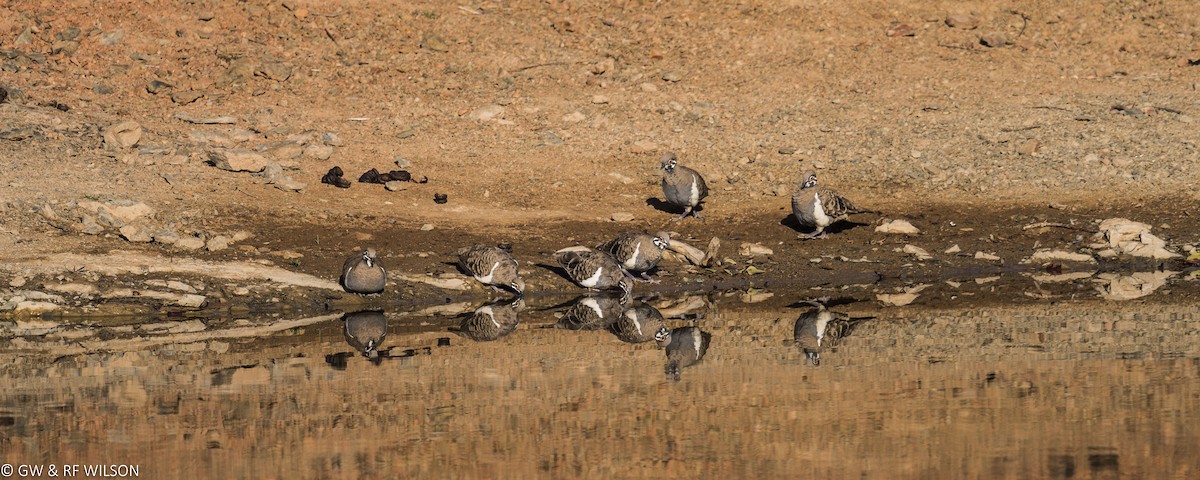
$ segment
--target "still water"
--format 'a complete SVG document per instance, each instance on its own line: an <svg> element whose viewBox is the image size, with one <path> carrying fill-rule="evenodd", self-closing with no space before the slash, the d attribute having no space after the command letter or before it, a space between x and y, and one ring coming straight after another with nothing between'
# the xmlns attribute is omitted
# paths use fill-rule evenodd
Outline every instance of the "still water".
<svg viewBox="0 0 1200 480"><path fill-rule="evenodd" d="M1195 300L1114 302L1096 299L1004 305L882 308L875 302L832 304L828 309L759 292L632 301L599 297L438 306L419 312L341 312L301 319L264 318L164 321L139 326L99 320L63 328L41 321L7 326L0 362L0 460L11 465L134 465L142 478L553 478L576 477L615 478L1200 478L1200 334Z"/></svg>

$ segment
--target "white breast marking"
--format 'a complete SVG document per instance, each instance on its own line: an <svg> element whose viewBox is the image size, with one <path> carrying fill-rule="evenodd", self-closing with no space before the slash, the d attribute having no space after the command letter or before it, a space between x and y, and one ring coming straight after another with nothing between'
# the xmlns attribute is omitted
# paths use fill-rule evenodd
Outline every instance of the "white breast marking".
<svg viewBox="0 0 1200 480"><path fill-rule="evenodd" d="M482 283L487 284L491 284L495 270L497 269L500 263L499 262L495 262L486 276L482 276L476 275L475 278Z"/></svg>
<svg viewBox="0 0 1200 480"><path fill-rule="evenodd" d="M628 269L632 269L636 266L638 257L640 253L641 242L639 241L635 243L635 248L632 254L623 262L623 266Z"/></svg>
<svg viewBox="0 0 1200 480"><path fill-rule="evenodd" d="M699 182L697 177L694 174L691 178L692 180L690 190L690 194L688 202L694 206L699 202Z"/></svg>
<svg viewBox="0 0 1200 480"><path fill-rule="evenodd" d="M604 317L603 312L598 303L592 298L586 298L580 303L583 305L590 308L594 312L597 317L602 318Z"/></svg>
<svg viewBox="0 0 1200 480"><path fill-rule="evenodd" d="M813 193L813 217L815 224L822 227L827 226L831 223L831 218L827 216L823 208L820 197L817 193Z"/></svg>
<svg viewBox="0 0 1200 480"><path fill-rule="evenodd" d="M603 272L603 268L598 268L594 274L590 277L579 282L580 285L589 288L594 288L598 283L601 276Z"/></svg>
<svg viewBox="0 0 1200 480"><path fill-rule="evenodd" d="M636 312L631 309L623 315L633 323L638 335L643 335L641 322L637 318Z"/></svg>

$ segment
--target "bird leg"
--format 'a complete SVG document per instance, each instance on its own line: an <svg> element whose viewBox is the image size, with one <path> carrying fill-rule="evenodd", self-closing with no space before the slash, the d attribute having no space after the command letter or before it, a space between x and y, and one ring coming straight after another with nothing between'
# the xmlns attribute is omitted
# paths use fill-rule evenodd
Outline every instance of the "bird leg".
<svg viewBox="0 0 1200 480"><path fill-rule="evenodd" d="M699 213L694 211L694 207L688 205L685 210L680 216L673 219L673 221L679 221L685 218L689 215L693 216L695 218L699 219L703 218Z"/></svg>
<svg viewBox="0 0 1200 480"><path fill-rule="evenodd" d="M814 232L806 234L799 234L799 238L803 240L822 239L826 239L826 233L822 228L821 230Z"/></svg>
<svg viewBox="0 0 1200 480"><path fill-rule="evenodd" d="M648 272L640 272L640 275L636 277L633 277L635 281L643 281L648 283L655 284L662 282L649 276Z"/></svg>

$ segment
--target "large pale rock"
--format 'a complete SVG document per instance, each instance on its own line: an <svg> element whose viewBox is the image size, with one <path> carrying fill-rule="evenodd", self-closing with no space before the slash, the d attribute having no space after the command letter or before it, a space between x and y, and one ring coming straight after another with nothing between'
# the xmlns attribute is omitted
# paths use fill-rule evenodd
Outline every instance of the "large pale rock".
<svg viewBox="0 0 1200 480"><path fill-rule="evenodd" d="M131 121L124 121L105 128L103 135L105 145L110 148L117 149L127 149L136 145L141 139L143 132L142 127L137 122Z"/></svg>
<svg viewBox="0 0 1200 480"><path fill-rule="evenodd" d="M919 230L908 221L900 219L896 219L883 224L875 228L875 232L897 234L914 235L919 233Z"/></svg>
<svg viewBox="0 0 1200 480"><path fill-rule="evenodd" d="M1121 218L1109 218L1100 224L1098 236L1101 236L1108 246L1119 252L1137 257L1146 257L1158 259L1164 259L1180 256L1167 250L1165 241L1150 233L1151 227L1146 224Z"/></svg>
<svg viewBox="0 0 1200 480"><path fill-rule="evenodd" d="M268 163L267 159L262 155L256 152L246 149L222 149L209 151L209 163L218 168L229 171L242 172L259 172L263 170Z"/></svg>

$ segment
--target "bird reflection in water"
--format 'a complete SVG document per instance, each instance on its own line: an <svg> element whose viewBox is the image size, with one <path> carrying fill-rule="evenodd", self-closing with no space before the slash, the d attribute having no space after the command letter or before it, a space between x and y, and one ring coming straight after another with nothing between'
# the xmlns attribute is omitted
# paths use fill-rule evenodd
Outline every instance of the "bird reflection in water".
<svg viewBox="0 0 1200 480"><path fill-rule="evenodd" d="M665 373L668 379L678 382L681 378L681 370L700 362L706 353L711 341L711 334L703 331L698 327L691 326L669 330L663 329L654 336L659 345L665 347L667 358L667 364L665 368Z"/></svg>
<svg viewBox="0 0 1200 480"><path fill-rule="evenodd" d="M616 322L624 311L629 298L618 294L594 294L577 297L564 311L557 325L561 328L572 330L598 330L605 329Z"/></svg>
<svg viewBox="0 0 1200 480"><path fill-rule="evenodd" d="M494 341L509 334L517 328L519 321L517 313L525 308L525 301L520 297L513 299L490 303L480 307L465 317L458 328L451 330L461 336L476 341Z"/></svg>
<svg viewBox="0 0 1200 480"><path fill-rule="evenodd" d="M619 339L625 342L634 344L648 342L657 338L669 336L669 332L665 326L663 315L655 307L645 304L638 304L625 309L617 319L607 327Z"/></svg>
<svg viewBox="0 0 1200 480"><path fill-rule="evenodd" d="M814 307L798 317L794 326L794 343L805 355L806 363L815 366L819 366L821 359L821 354L825 349L834 347L844 338L850 335L853 330L863 321L868 320L875 317L851 317L847 314L835 312L828 310L825 304L817 301L805 301L800 303Z"/></svg>
<svg viewBox="0 0 1200 480"><path fill-rule="evenodd" d="M387 356L386 351L381 352L379 348L384 341L388 328L386 318L382 310L364 310L343 315L345 338L348 344L367 358L378 364L382 357Z"/></svg>

